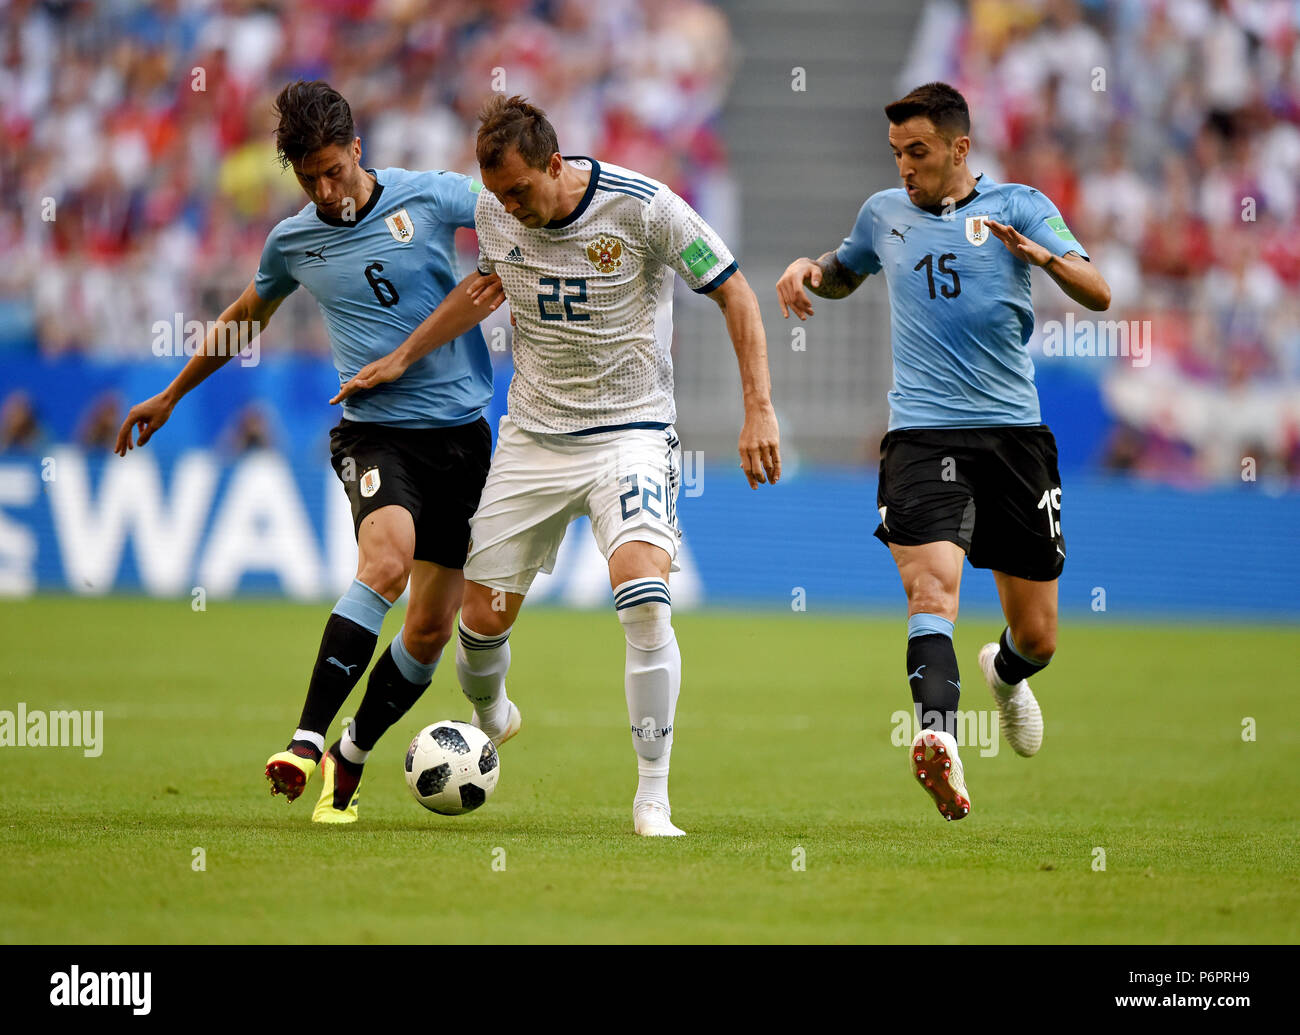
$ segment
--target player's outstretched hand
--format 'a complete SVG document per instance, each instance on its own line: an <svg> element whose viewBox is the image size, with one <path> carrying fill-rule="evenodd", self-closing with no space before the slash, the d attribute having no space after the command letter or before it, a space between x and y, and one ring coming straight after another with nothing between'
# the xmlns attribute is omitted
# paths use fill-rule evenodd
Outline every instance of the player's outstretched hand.
<svg viewBox="0 0 1300 1035"><path fill-rule="evenodd" d="M994 236L998 238L1014 256L1034 266L1044 266L1054 255L1045 247L1027 238L1013 227L997 222L986 217L985 222Z"/></svg>
<svg viewBox="0 0 1300 1035"><path fill-rule="evenodd" d="M821 285L822 269L816 262L804 256L791 263L777 283L777 291L782 310L783 318L788 318L792 310L802 321L815 313L805 289L805 282L815 288Z"/></svg>
<svg viewBox="0 0 1300 1035"><path fill-rule="evenodd" d="M779 431L776 416L770 405L752 412L747 411L739 442L741 465L751 489L756 489L759 483L775 483L779 480L781 469L779 442Z"/></svg>
<svg viewBox="0 0 1300 1035"><path fill-rule="evenodd" d="M330 404L336 404L357 392L372 388L381 384L391 382L402 376L406 369L406 365L394 352L368 364L349 380L340 387L338 394L330 400Z"/></svg>
<svg viewBox="0 0 1300 1035"><path fill-rule="evenodd" d="M156 431L167 421L174 406L160 394L132 407L128 413L119 431L113 451L120 456L125 456L126 452L134 447L132 440L133 428L139 426L138 443L139 447L145 445Z"/></svg>
<svg viewBox="0 0 1300 1035"><path fill-rule="evenodd" d="M490 311L494 311L506 297L499 277L494 273L485 276L480 274L466 289L475 306L486 305Z"/></svg>

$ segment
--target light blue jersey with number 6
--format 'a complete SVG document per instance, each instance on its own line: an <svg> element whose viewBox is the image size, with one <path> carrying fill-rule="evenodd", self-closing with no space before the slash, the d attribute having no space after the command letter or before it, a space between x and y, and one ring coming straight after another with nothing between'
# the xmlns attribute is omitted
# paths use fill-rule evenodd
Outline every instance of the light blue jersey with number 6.
<svg viewBox="0 0 1300 1035"><path fill-rule="evenodd" d="M453 238L457 227L472 227L480 184L458 173L390 168L373 171L378 183L367 203L351 221L325 218L310 204L278 224L267 238L254 286L259 296L267 300L286 296L301 284L316 298L327 328L340 385L369 363L391 352L430 314L458 282ZM349 419L401 427L442 427L463 425L479 418L492 396L492 369L483 335L477 327L416 362L398 380L352 396L343 402L343 415Z"/></svg>

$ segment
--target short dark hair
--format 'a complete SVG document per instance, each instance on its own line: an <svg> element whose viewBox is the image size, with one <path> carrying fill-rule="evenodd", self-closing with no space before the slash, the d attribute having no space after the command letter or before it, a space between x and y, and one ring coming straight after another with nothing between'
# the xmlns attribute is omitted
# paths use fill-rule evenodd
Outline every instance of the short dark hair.
<svg viewBox="0 0 1300 1035"><path fill-rule="evenodd" d="M556 132L543 111L518 94L509 98L496 94L485 103L479 113L480 124L476 145L476 158L483 169L499 168L510 148L516 148L524 162L532 168L547 169L551 158L560 149Z"/></svg>
<svg viewBox="0 0 1300 1035"><path fill-rule="evenodd" d="M274 110L279 119L276 134L277 151L282 168L300 162L308 155L331 145L349 146L355 138L354 123L350 107L342 95L321 80L309 82L299 80L285 86L276 97Z"/></svg>
<svg viewBox="0 0 1300 1035"><path fill-rule="evenodd" d="M885 106L884 111L890 122L895 125L900 125L912 118L920 116L928 118L942 135L950 140L970 133L970 116L966 99L955 89L944 82L931 82L916 88L904 97Z"/></svg>

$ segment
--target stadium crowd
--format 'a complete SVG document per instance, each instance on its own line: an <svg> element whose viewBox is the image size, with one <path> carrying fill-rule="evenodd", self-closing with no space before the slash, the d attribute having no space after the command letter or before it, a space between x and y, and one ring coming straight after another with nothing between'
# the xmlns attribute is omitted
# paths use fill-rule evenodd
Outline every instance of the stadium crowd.
<svg viewBox="0 0 1300 1035"><path fill-rule="evenodd" d="M1100 459L1107 467L1191 483L1248 476L1300 479L1300 4L1290 0L977 0L961 5L944 0L929 4L902 80L909 83L945 77L964 92L973 110L974 165L999 179L1036 185L1056 202L1070 227L1102 266L1114 292L1108 319L1130 321L1151 348L1142 365L1122 356L1095 360L1107 409L1120 420ZM1038 322L1061 318L1069 301L1042 280Z"/></svg>
<svg viewBox="0 0 1300 1035"><path fill-rule="evenodd" d="M273 158L271 99L285 80L326 77L349 96L369 163L473 171L474 110L493 88L545 98L567 153L598 153L667 181L730 237L731 181L716 121L733 69L727 20L706 0L439 0L294 0L273 4L248 0L8 0L0 43L0 119L11 146L0 151L0 337L48 355L147 357L155 320L214 317L248 282L271 224L302 202L301 190ZM1037 363L1062 363L1098 379L1106 410L1118 420L1096 459L1108 468L1191 483L1249 476L1300 481L1300 2L1290 0L929 0L899 82L902 90L933 78L951 81L972 104L977 171L1038 186L1053 199L1112 284L1111 319L1142 338L1146 357L1054 358L1041 331L1066 313L1065 298L1039 277ZM267 349L327 350L313 302L299 291L282 307L266 337ZM20 440L34 424L28 399L0 399L2 440Z"/></svg>
<svg viewBox="0 0 1300 1035"><path fill-rule="evenodd" d="M10 0L0 43L0 119L9 145L0 152L0 255L0 304L6 324L31 327L30 339L48 356L71 351L106 357L147 357L154 320L212 319L248 284L269 228L305 201L291 172L281 172L274 154L272 100L285 81L327 78L351 103L367 164L476 171L472 139L477 108L492 90L532 95L547 108L567 153L596 154L663 179L708 214L710 191L728 190L725 154L714 124L730 79L730 33L724 17L705 0L443 0L433 5L413 0L186 0L85 2ZM267 331L267 346L327 352L324 328L305 292L296 292Z"/></svg>

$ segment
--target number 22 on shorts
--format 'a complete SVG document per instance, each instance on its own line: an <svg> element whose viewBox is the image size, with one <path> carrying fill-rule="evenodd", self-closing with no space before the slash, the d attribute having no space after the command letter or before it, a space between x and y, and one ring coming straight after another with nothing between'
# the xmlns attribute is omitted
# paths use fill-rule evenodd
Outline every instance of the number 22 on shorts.
<svg viewBox="0 0 1300 1035"><path fill-rule="evenodd" d="M643 510L653 517L663 518L662 509L664 490L660 482L648 476L639 477L636 473L622 476L618 483L629 488L619 496L621 507L622 519L626 521L633 517Z"/></svg>

